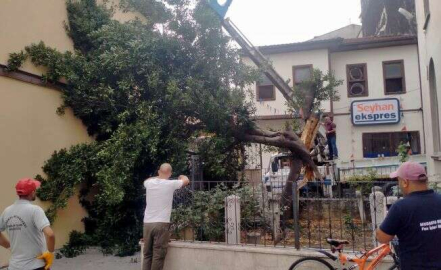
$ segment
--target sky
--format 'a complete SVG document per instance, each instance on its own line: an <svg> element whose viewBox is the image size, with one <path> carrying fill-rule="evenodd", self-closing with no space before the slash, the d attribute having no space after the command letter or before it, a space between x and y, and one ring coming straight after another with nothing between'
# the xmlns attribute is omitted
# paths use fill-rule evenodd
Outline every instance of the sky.
<svg viewBox="0 0 441 270"><path fill-rule="evenodd" d="M257 46L298 42L304 41L337 29L345 26L351 23L361 24L359 18L361 11L360 0L233 0L227 15L238 27L253 44ZM225 0L219 0L220 3Z"/></svg>

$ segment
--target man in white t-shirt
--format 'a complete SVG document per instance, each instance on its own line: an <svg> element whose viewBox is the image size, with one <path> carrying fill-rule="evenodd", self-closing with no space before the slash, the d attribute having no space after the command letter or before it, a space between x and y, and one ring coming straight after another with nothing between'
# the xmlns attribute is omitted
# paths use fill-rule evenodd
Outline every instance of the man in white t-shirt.
<svg viewBox="0 0 441 270"><path fill-rule="evenodd" d="M169 231L174 191L190 184L188 177L182 175L176 180L169 180L172 174L172 168L170 164L164 162L161 166L158 172L158 176L147 179L144 183L146 190L146 206L144 220L144 251L143 256L144 258L142 268L144 270L162 270L167 251L170 235Z"/></svg>
<svg viewBox="0 0 441 270"><path fill-rule="evenodd" d="M36 191L40 186L40 182L29 178L19 180L16 186L16 191L19 198L14 204L6 208L0 218L0 245L6 248L10 248L12 252L8 270L48 270L52 264L54 257L55 236L50 226L50 223L42 208L31 203L36 200ZM10 240L7 240L1 232L6 231Z"/></svg>

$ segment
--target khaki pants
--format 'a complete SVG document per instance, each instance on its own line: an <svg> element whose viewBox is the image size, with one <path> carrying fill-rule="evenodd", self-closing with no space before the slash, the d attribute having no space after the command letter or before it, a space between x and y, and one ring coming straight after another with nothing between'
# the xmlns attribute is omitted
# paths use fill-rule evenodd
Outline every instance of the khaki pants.
<svg viewBox="0 0 441 270"><path fill-rule="evenodd" d="M169 229L170 225L169 223L145 223L143 232L144 242L143 261L142 270L161 270L163 269L165 257L166 257L168 244L170 237Z"/></svg>

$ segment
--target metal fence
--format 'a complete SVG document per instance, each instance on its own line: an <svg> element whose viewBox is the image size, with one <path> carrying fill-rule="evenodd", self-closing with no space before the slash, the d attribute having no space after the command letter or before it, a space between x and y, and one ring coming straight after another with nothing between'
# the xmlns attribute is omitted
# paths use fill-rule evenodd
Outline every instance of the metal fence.
<svg viewBox="0 0 441 270"><path fill-rule="evenodd" d="M325 243L325 238L339 238L350 240L353 251L367 250L376 245L374 235L375 230L381 222L387 208L401 196L397 193L396 182L388 181L355 181L333 186L318 182L309 183L298 192L284 181L268 183L200 182L195 185L198 189L185 188L175 193L172 217L172 238L182 241L225 243L243 245L255 245L280 247L321 248L330 247ZM238 204L228 204L226 198L236 198L230 196L236 196L240 199ZM229 239L232 234L234 239Z"/></svg>
<svg viewBox="0 0 441 270"><path fill-rule="evenodd" d="M397 164L395 165L381 165L365 167L340 168L338 170L338 174L337 178L342 182L349 181L362 181L367 178L373 176L377 179L388 179L390 174L398 169L399 165Z"/></svg>

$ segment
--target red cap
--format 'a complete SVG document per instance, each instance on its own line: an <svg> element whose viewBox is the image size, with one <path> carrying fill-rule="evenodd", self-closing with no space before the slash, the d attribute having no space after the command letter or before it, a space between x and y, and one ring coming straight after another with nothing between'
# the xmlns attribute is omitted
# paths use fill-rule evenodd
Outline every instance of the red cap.
<svg viewBox="0 0 441 270"><path fill-rule="evenodd" d="M413 181L420 180L427 180L427 175L424 167L420 164L416 162L405 162L399 167L397 171L390 174L390 178L395 178L399 177L404 179Z"/></svg>
<svg viewBox="0 0 441 270"><path fill-rule="evenodd" d="M17 195L22 196L26 196L30 194L41 186L41 184L39 181L29 178L25 178L20 180L19 180L17 184L16 185L16 189Z"/></svg>

